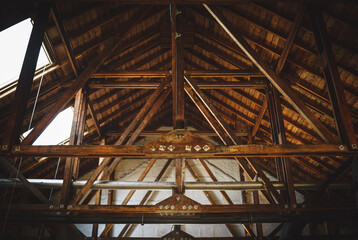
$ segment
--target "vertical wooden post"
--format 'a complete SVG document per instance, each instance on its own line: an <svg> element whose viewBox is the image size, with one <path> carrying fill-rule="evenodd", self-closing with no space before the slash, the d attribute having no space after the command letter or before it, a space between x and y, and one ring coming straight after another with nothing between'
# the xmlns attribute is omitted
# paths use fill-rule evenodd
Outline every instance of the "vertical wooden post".
<svg viewBox="0 0 358 240"><path fill-rule="evenodd" d="M178 193L179 193L183 194L185 190L184 188L184 184L185 168L185 159L176 159L175 163L176 163L176 183L176 187L175 191Z"/></svg>
<svg viewBox="0 0 358 240"><path fill-rule="evenodd" d="M44 3L40 3L37 9L37 12L34 20L34 24L29 41L19 78L16 90L9 117L8 118L8 125L3 140L3 150L9 149L10 151L12 144L19 144L19 137L21 133L22 129L23 122L26 110L28 98L30 93L34 75L39 54L40 50L47 24L51 5Z"/></svg>
<svg viewBox="0 0 358 240"><path fill-rule="evenodd" d="M74 107L74 111L72 124L70 137L69 141L69 145L77 145L82 143L84 126L86 114L86 99L87 99L84 95L83 89L80 89L76 94ZM61 193L61 197L60 201L61 205L65 205L69 202L70 198L70 191L71 183L72 179L76 179L78 177L79 169L79 158L67 158L66 160L64 174L64 179Z"/></svg>
<svg viewBox="0 0 358 240"><path fill-rule="evenodd" d="M172 30L171 34L172 46L172 85L173 93L172 91L173 99L173 123L174 129L181 129L185 128L184 111L184 60L183 55L184 51L183 46L183 19L181 11L176 5L172 5L172 10L171 14L172 20Z"/></svg>
<svg viewBox="0 0 358 240"><path fill-rule="evenodd" d="M278 91L269 83L267 90L267 94L269 110L270 119L273 144L286 144L286 137L283 119L280 99ZM278 180L285 182L287 187L288 192L289 202L293 208L297 204L292 175L291 168L291 163L289 158L281 157L275 159L277 175Z"/></svg>
<svg viewBox="0 0 358 240"><path fill-rule="evenodd" d="M95 199L95 205L100 205L101 201L101 195L102 191L100 190L96 192ZM98 224L93 224L92 227L92 237L97 238L98 236ZM102 138L101 141L100 145L104 145L106 144L105 139L106 138ZM99 160L98 164L99 166L102 162L104 158L99 158Z"/></svg>
<svg viewBox="0 0 358 240"><path fill-rule="evenodd" d="M352 150L357 150L357 140L353 125L350 116L348 105L346 100L343 86L337 66L334 54L332 50L323 17L320 10L318 9L316 5L308 5L309 14L312 22L313 31L318 51L320 57L327 88L333 109L335 119L339 137L341 144L347 144Z"/></svg>

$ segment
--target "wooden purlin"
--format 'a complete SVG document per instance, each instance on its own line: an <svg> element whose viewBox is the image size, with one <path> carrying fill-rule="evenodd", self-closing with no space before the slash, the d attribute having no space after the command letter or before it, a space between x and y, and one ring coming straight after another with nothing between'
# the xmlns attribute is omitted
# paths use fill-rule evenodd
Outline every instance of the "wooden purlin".
<svg viewBox="0 0 358 240"><path fill-rule="evenodd" d="M40 120L36 126L27 137L23 140L22 144L27 145L33 143L37 138L56 116L71 100L78 90L84 86L92 74L97 71L107 58L109 56L116 50L121 46L122 42L118 41L115 46L105 48L99 55L90 62L87 66L79 75L77 80L72 84L70 88L65 91L60 99L55 103L50 111ZM141 11L140 18L137 14L133 19L133 24L131 25L125 26L121 32L117 33L117 38L125 34L137 23L142 19L150 9L151 8L146 8Z"/></svg>
<svg viewBox="0 0 358 240"><path fill-rule="evenodd" d="M253 62L265 75L270 81L280 92L306 120L320 136L325 142L330 143L328 142L335 143L336 139L332 134L326 127L301 101L295 92L278 76L276 74L270 66L264 61L261 58L251 46L247 42L244 38L239 35L236 31L229 23L224 16L215 9L203 4L208 11L215 19L218 23L226 32L232 39L247 55Z"/></svg>

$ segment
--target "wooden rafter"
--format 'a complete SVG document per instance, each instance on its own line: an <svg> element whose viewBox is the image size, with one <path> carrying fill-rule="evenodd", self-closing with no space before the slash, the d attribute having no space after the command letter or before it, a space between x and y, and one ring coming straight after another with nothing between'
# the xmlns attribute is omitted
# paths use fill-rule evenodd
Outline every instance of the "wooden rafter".
<svg viewBox="0 0 358 240"><path fill-rule="evenodd" d="M247 42L244 38L239 35L226 19L225 17L221 15L218 11L211 8L208 5L204 4L204 6L209 12L217 21L220 25L240 48L244 51L253 62L265 75L270 81L280 92L294 107L310 124L313 128L320 136L325 142L336 142L335 137L331 133L322 123L301 101L298 97L288 85L278 76L275 73L269 65L264 61L261 58L251 46Z"/></svg>

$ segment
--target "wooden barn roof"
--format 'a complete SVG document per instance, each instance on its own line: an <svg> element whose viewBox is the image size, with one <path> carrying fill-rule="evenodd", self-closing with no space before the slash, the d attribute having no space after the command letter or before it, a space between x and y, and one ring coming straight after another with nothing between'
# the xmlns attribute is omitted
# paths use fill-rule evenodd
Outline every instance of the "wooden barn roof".
<svg viewBox="0 0 358 240"><path fill-rule="evenodd" d="M149 100L160 84L166 80L164 89L170 89L172 85L173 61L182 64L183 74L197 85L220 117L236 134L241 144L273 145L271 106L279 101L286 138L285 144L310 145L334 144L348 146L353 152L358 128L358 6L354 1L330 1L314 5L313 1L224 1L220 4L216 1L165 1L148 1L44 1L53 3L43 41L53 64L36 71L28 100L21 132L25 132L31 118L33 105L37 104L31 125L35 127L44 124L47 115L55 115L62 109L74 105L77 90L82 89L86 101L83 145L99 145L102 138L106 137L106 144L113 145ZM310 14L314 13L317 5L322 15L329 39L324 39L331 47L342 87L341 95L345 98L349 113L352 128L346 128L355 139L345 143L337 129L336 110L332 103L324 71L330 71L323 68L315 37L317 30L313 28ZM308 154L290 157L294 181L323 180L336 171L349 156L316 156ZM29 17L34 19L39 3L15 1L10 3L2 3L0 9L1 30ZM183 98L185 126L200 132L215 132L189 95L194 92L185 80L185 89L189 89ZM157 134L157 129L164 126L173 127L173 88L139 136L140 138ZM45 157L27 157L21 168L21 173L28 178L53 178L57 162ZM244 40L282 83L278 101L269 98L277 92L259 65L243 51L213 15L220 18L230 31ZM17 86L16 82L0 89L0 139L6 139ZM257 158L257 164L268 174L276 176L275 162L269 157ZM98 166L98 158L88 157L80 160L80 176ZM171 3L175 3L180 22L173 37L173 13ZM173 38L181 40L180 59L173 57ZM343 179L351 179L352 171L344 171ZM59 168L59 177L63 177L65 165ZM213 134L212 138L216 143L221 144L220 138ZM302 105L310 115L298 110ZM41 89L37 100L36 96L41 81ZM34 142L25 138L25 145ZM200 2L208 2L207 7Z"/></svg>

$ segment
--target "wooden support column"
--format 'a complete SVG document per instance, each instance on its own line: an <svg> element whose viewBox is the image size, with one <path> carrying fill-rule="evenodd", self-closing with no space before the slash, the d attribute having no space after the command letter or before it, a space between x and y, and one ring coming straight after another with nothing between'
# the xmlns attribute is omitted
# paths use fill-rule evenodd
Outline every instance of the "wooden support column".
<svg viewBox="0 0 358 240"><path fill-rule="evenodd" d="M240 36L233 26L230 23L221 13L212 7L205 4L203 4L208 11L215 19L219 24L227 33L235 43L250 59L268 79L280 92L287 100L300 114L313 128L324 141L328 143L331 142L336 142L336 138L327 128L304 104L297 95L290 87L287 83L280 78L275 72L259 55L248 43L242 36Z"/></svg>
<svg viewBox="0 0 358 240"><path fill-rule="evenodd" d="M93 104L90 103L89 99L87 99L88 105L88 109L92 118L94 125L96 129L97 133L99 137L103 137L103 136L99 122L97 118L95 110L93 108Z"/></svg>
<svg viewBox="0 0 358 240"><path fill-rule="evenodd" d="M97 192L95 196L95 205L100 205L101 201L101 195L102 191L101 190L97 191ZM98 236L98 225L97 223L92 225L92 237L97 238ZM106 144L106 140L107 139L103 138L102 137L100 145L104 145ZM99 158L98 166L99 165L102 163L102 162L104 158Z"/></svg>
<svg viewBox="0 0 358 240"><path fill-rule="evenodd" d="M278 91L269 83L267 90L267 95L269 108L272 138L272 143L275 145L286 144L286 136L283 119L281 103ZM288 198L288 202L290 203L291 207L295 207L297 203L296 198L294 187L293 177L291 169L291 159L283 157L276 157L275 159L277 178L280 181L285 182L287 188ZM285 197L286 193L284 190L282 193Z"/></svg>
<svg viewBox="0 0 358 240"><path fill-rule="evenodd" d="M175 175L176 185L175 192L178 193L184 194L185 189L184 188L185 169L185 159L175 159L176 167Z"/></svg>
<svg viewBox="0 0 358 240"><path fill-rule="evenodd" d="M343 85L337 68L337 64L335 58L329 39L327 32L325 23L322 14L317 5L310 4L308 7L309 13L312 23L313 31L316 42L318 53L320 57L327 88L333 109L335 119L339 137L341 144L346 144L352 149L357 150L357 139L351 119L347 102L345 96Z"/></svg>
<svg viewBox="0 0 358 240"><path fill-rule="evenodd" d="M173 101L173 123L174 129L185 129L184 108L184 60L183 56L184 52L183 45L183 21L184 21L181 10L177 5L171 5L171 15L172 19L171 28L172 54L172 85L173 93L172 91Z"/></svg>
<svg viewBox="0 0 358 240"><path fill-rule="evenodd" d="M86 111L86 99L87 99L84 95L83 89L82 89L76 93L73 118L70 137L69 141L69 145L81 145L83 138L84 127L85 123ZM66 160L64 174L64 179L63 186L61 192L61 198L60 203L63 205L67 204L70 200L71 185L71 181L77 179L79 171L79 158L67 158Z"/></svg>
<svg viewBox="0 0 358 240"><path fill-rule="evenodd" d="M13 102L12 103L10 114L7 121L8 125L2 142L2 150L6 150L11 149L12 144L19 144L19 137L22 132L22 128L28 100L31 89L32 84L37 62L45 31L47 26L48 18L51 6L50 4L46 3L40 3L37 9L33 27L25 55L16 90Z"/></svg>

